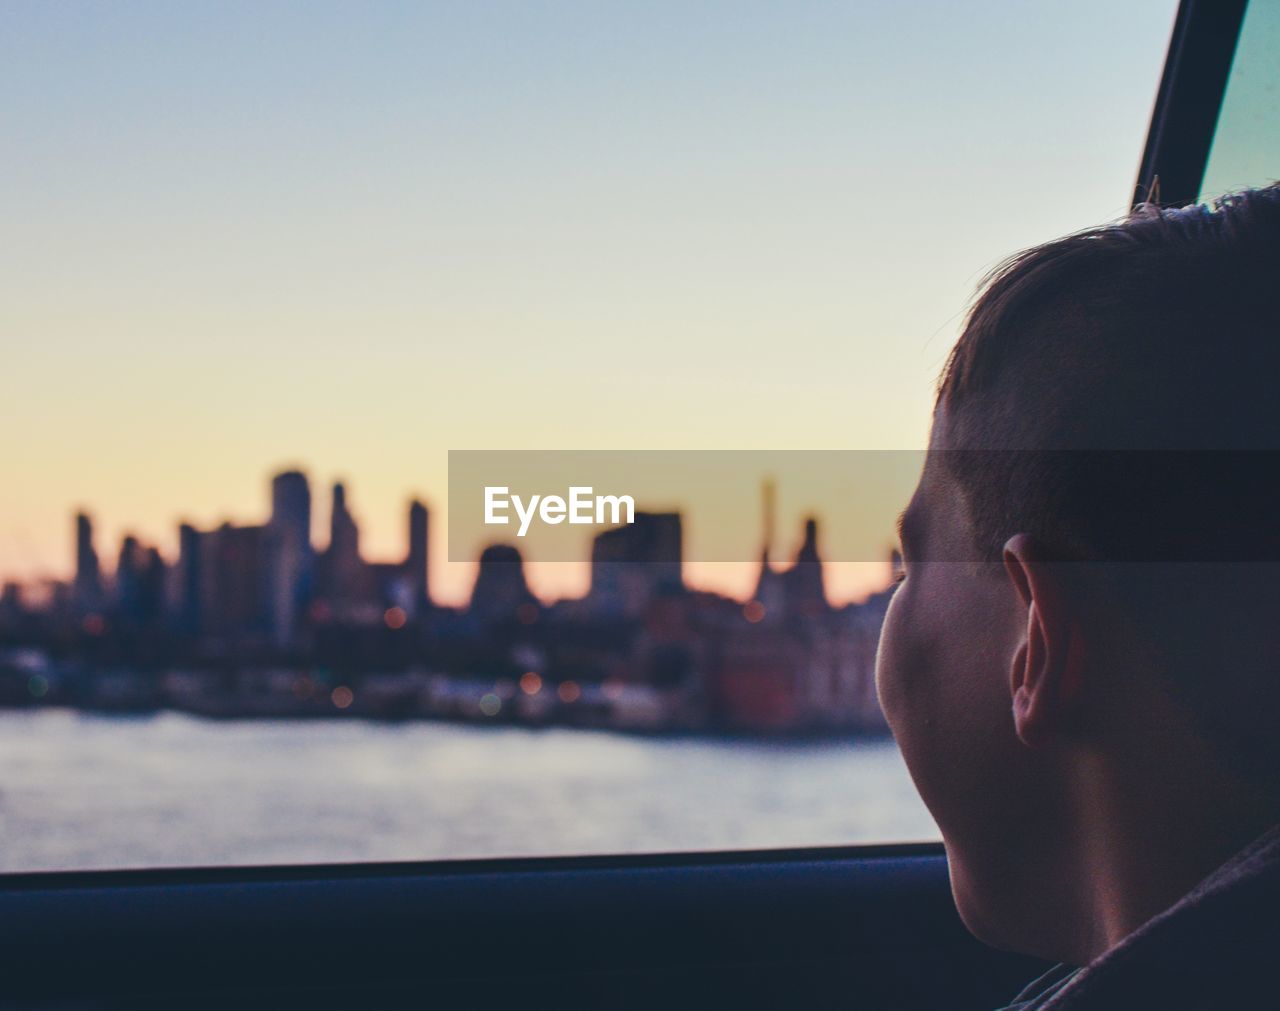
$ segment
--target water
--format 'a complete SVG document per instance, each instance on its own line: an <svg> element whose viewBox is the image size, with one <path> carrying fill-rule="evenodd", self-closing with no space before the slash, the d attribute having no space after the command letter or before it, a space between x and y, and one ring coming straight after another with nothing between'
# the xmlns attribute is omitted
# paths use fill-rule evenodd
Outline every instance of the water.
<svg viewBox="0 0 1280 1011"><path fill-rule="evenodd" d="M580 854L800 846L937 838L937 829L915 793L896 748L888 741L772 743L621 736L605 732L417 723L213 721L172 713L138 717L102 716L57 709L0 713L0 871L403 860L519 855Z"/></svg>

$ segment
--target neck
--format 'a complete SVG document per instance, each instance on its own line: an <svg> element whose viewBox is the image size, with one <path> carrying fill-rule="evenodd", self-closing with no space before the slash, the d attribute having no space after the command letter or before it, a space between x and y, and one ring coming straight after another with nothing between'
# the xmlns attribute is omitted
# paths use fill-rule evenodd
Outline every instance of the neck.
<svg viewBox="0 0 1280 1011"><path fill-rule="evenodd" d="M1247 844L1280 819L1278 798L1241 781L1240 777L1224 767L1209 750L1189 744L1187 736L1178 735L1168 749L1151 740L1130 743L1120 754L1094 754L1077 763L1072 805L1075 827L1072 865L1082 870L1077 876L1080 929L1063 944L1067 962L1085 965L1178 901Z"/></svg>

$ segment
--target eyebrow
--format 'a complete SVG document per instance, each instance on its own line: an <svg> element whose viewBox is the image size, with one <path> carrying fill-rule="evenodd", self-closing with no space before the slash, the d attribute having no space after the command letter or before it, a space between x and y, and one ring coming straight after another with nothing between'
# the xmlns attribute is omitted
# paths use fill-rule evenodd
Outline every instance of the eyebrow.
<svg viewBox="0 0 1280 1011"><path fill-rule="evenodd" d="M898 514L895 525L897 535L900 542L903 538L906 518L907 513L907 509L904 509Z"/></svg>
<svg viewBox="0 0 1280 1011"><path fill-rule="evenodd" d="M909 504L898 516L896 522L896 529L900 546L905 549L908 542L915 544L916 540L918 517Z"/></svg>

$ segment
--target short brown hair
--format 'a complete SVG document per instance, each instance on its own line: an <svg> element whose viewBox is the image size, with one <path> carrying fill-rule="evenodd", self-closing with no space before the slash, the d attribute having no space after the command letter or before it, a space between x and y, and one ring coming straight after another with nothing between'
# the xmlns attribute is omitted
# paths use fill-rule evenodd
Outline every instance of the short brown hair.
<svg viewBox="0 0 1280 1011"><path fill-rule="evenodd" d="M1249 536L1255 552L1280 529L1269 501L1262 511L1258 501L1280 484L1280 370L1280 185L1225 196L1214 203L1173 210L1143 205L1122 221L1077 233L1017 254L999 266L984 282L941 378L937 404L946 410L955 454L952 468L965 496L979 548L990 558L1014 531L1037 534L1046 546L1068 558L1233 559L1236 539ZM1266 553L1280 560L1280 543Z"/></svg>
<svg viewBox="0 0 1280 1011"><path fill-rule="evenodd" d="M946 465L963 497L979 557L997 561L1008 536L1027 532L1051 558L1081 561L1082 596L1108 626L1143 646L1198 713L1203 729L1267 782L1280 780L1280 435L1280 185L1225 196L1215 203L1173 210L1144 205L1120 222L1081 232L1018 254L998 267L984 283L941 378L937 412L946 416Z"/></svg>

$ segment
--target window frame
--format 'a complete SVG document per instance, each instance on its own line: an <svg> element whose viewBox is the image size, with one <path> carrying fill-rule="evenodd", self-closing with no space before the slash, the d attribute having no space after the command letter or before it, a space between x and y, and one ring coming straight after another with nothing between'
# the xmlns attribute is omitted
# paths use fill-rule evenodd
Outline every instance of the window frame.
<svg viewBox="0 0 1280 1011"><path fill-rule="evenodd" d="M680 964L770 957L860 962L858 949L841 948L852 926L879 938L888 922L906 932L923 926L972 970L1012 972L1010 978L1027 978L1027 961L986 951L964 933L951 903L942 843L744 851L357 864L0 873L0 946L9 958L8 994L37 997L151 993L177 987L279 986L301 979L308 985L358 985L372 980L439 979L460 975L490 979L493 951L475 949L474 925L481 920L503 954L499 973L546 972L550 946L539 914L551 920L571 910L580 926L578 954L591 954L568 972L649 971ZM1192 204L1198 198L1248 0L1181 0L1132 196L1135 205L1151 195L1158 179L1157 203ZM303 946L293 930L312 940L325 930L342 933L356 945L345 963ZM624 928L659 913L666 928L633 947L609 945L610 927ZM812 923L787 949L785 929L808 916ZM875 947L862 951L865 973L877 973ZM749 927L760 932L755 941L733 931ZM439 948L414 948L429 937ZM820 945L801 953L800 942Z"/></svg>
<svg viewBox="0 0 1280 1011"><path fill-rule="evenodd" d="M1182 0L1177 13L1133 194L1133 206L1148 200L1163 206L1184 206L1198 201L1248 0Z"/></svg>

